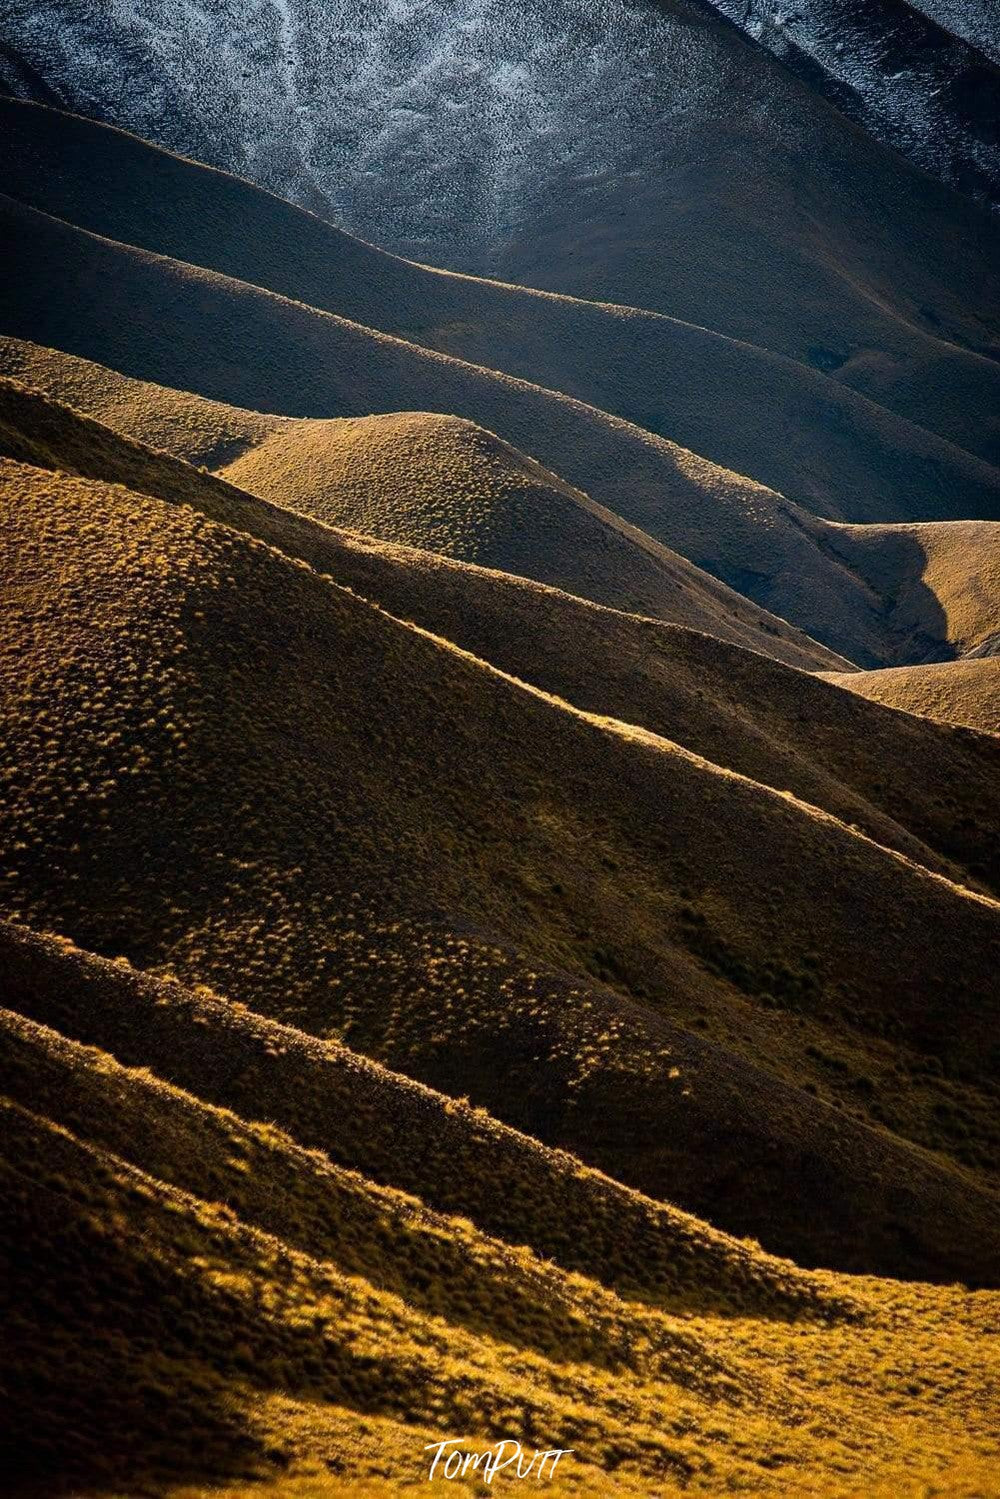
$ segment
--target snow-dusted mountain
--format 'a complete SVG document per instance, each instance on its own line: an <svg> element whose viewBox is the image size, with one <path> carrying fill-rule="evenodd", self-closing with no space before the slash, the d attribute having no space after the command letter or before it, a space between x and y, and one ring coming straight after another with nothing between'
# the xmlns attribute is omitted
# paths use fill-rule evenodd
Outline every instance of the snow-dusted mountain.
<svg viewBox="0 0 1000 1499"><path fill-rule="evenodd" d="M996 203L1000 197L1000 75L993 63L1000 62L1000 9L995 0L920 0L908 5L896 0L708 0L712 7L821 91L873 134L944 180Z"/></svg>
<svg viewBox="0 0 1000 1499"><path fill-rule="evenodd" d="M8 83L16 93L37 93L40 82L58 102L238 173L330 214L343 226L384 243L422 242L444 254L459 199L466 236L489 241L524 213L529 197L544 199L547 180L568 167L582 176L621 168L636 152L650 122L662 127L718 90L702 31L648 6L613 0L550 0L543 12L514 0L392 0L388 4L357 0L132 0L99 5L30 0L7 11Z"/></svg>
<svg viewBox="0 0 1000 1499"><path fill-rule="evenodd" d="M783 97L779 73L754 67L755 56L722 34L731 22L833 98L868 129L942 177L995 202L1000 198L999 73L984 56L928 18L962 20L965 35L988 43L993 0L922 0L922 11L888 0L721 0L693 9L670 0L548 0L543 8L511 0L183 0L9 0L4 9L0 79L12 92L61 104L239 173L320 211L365 237L451 263L489 265L489 250L546 203L555 183L627 177L655 155L658 171L703 117L766 112L776 133L796 131L795 109Z"/></svg>
<svg viewBox="0 0 1000 1499"><path fill-rule="evenodd" d="M994 0L910 0L913 7L938 24L977 47L994 61L1000 63L1000 17Z"/></svg>

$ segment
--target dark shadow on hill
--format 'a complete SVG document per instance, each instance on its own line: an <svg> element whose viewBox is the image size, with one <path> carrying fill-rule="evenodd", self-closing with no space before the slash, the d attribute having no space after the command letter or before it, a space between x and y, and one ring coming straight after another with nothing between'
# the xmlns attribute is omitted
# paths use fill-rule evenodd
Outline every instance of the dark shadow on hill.
<svg viewBox="0 0 1000 1499"><path fill-rule="evenodd" d="M0 1163L5 1274L3 1431L0 1435L0 1467L7 1495L52 1496L114 1485L116 1491L136 1492L153 1482L246 1478L260 1471L262 1455L212 1362L206 1331L218 1323L199 1292L197 1278L169 1272L105 1207L85 1207L76 1188L92 1185L85 1174L79 1183L49 1181L44 1139L8 1116L4 1123L5 1153L19 1157Z"/></svg>
<svg viewBox="0 0 1000 1499"><path fill-rule="evenodd" d="M841 534L831 527L805 525L790 507L785 508L786 517L804 530L835 566L846 571L869 596L874 619L884 630L885 650L882 656L856 649L853 658L864 670L956 660L959 652L948 636L949 624L947 614L935 592L924 581L929 560L927 549L915 533L889 526L855 527ZM724 580L740 591L750 592L728 577ZM766 606L766 594L753 594Z"/></svg>

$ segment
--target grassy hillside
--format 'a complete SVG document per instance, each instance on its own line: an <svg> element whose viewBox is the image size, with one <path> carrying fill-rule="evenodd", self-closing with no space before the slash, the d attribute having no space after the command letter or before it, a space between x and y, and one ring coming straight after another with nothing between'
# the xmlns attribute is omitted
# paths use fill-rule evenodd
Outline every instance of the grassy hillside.
<svg viewBox="0 0 1000 1499"><path fill-rule="evenodd" d="M823 527L822 534L831 550L867 582L884 605L887 629L900 640L899 660L919 664L922 644L929 659L974 653L1000 635L1000 527L990 523L957 521L948 523L903 526Z"/></svg>
<svg viewBox="0 0 1000 1499"><path fill-rule="evenodd" d="M502 437L625 520L669 547L671 534L683 543L684 554L763 606L772 592L837 635L857 634L866 665L884 658L864 650L865 620L852 632L851 582L831 568L787 501L756 484L607 415L556 394L409 345L245 285L100 240L10 204L10 253L19 290L8 292L5 317L11 332L104 361L123 372L279 414L342 416L406 409L464 415ZM124 286L144 310L142 316L126 323L115 315L112 288ZM808 577L816 582L815 604L804 586ZM840 640L830 648L856 659Z"/></svg>
<svg viewBox="0 0 1000 1499"><path fill-rule="evenodd" d="M867 585L830 554L809 516L775 493L590 408L485 370L462 365L251 288L99 240L12 206L11 223L37 232L16 237L25 279L34 289L8 298L13 326L50 342L98 352L111 363L180 386L187 377L214 396L236 390L254 408L325 405L332 415L427 398L430 412L445 406L471 414L505 438L519 433L518 445L609 510L854 662L872 667L894 659L900 644L885 628L884 610ZM375 494L368 502L360 473L344 488L348 465L336 448L348 428L278 426L256 461L247 454L245 435L236 441L238 483L259 485L267 497L337 519L367 526L383 504ZM72 293L58 267L68 259L82 278L109 287L138 277L134 293L153 318L144 328L121 325L108 298ZM373 490L384 480L386 461L380 441L365 450ZM187 409L177 412L182 434L173 445L193 457ZM213 360L200 357L206 317L212 322ZM381 528L392 539L411 539L415 532L399 522ZM24 354L15 347L7 365L29 373ZM631 596L626 605L651 610L648 597ZM569 585L607 602L608 594L582 588L578 576ZM53 379L51 361L32 377ZM136 391L136 404L143 409L151 393ZM270 329L266 356L258 340ZM768 619L759 621L767 630L781 628ZM545 580L563 581L549 568ZM504 567L521 566L503 555ZM308 358L309 340L320 342ZM386 431L370 423L367 434Z"/></svg>
<svg viewBox="0 0 1000 1499"><path fill-rule="evenodd" d="M0 118L9 144L0 172L0 192L105 236L217 271L445 353L553 388L635 423L781 491L820 514L855 521L1000 517L1000 482L996 470L934 434L871 402L817 368L711 331L712 316L691 323L629 307L595 304L466 276L447 274L387 254L252 185L150 146L135 137L77 117L12 100L0 100ZM927 344L911 330L921 367L928 365ZM991 385L984 373L984 407Z"/></svg>
<svg viewBox="0 0 1000 1499"><path fill-rule="evenodd" d="M638 728L585 715L400 622L279 553L179 506L3 461L8 558L6 635L8 911L106 953L212 985L304 1029L344 1035L358 1048L475 1103L659 1196L667 1196L806 1261L981 1279L996 1259L994 1036L988 1007L1000 934L1000 908L787 795L740 777ZM902 1176L913 1192L902 1238L897 1183Z"/></svg>
<svg viewBox="0 0 1000 1499"><path fill-rule="evenodd" d="M743 607L738 624L706 599L707 608L683 607L678 596L693 594L674 564L665 588L656 545L639 537L642 554L603 527L597 547L577 532L522 525L506 502L523 503L537 481L537 470L497 440L465 424L412 413L381 419L297 422L231 407L128 378L92 363L14 339L0 340L0 369L20 375L117 429L198 463L208 460L242 487L318 518L531 576L608 604L671 619L808 666L809 660L773 643L752 612ZM974 523L901 527L829 525L758 489L765 503L748 510L719 504L670 516L665 527L680 546L710 554L713 566L748 586L739 564L748 555L762 572L751 572L749 587L768 594L777 610L803 611L858 657L892 662L943 658L972 649L995 632L1000 592L993 563L995 527ZM566 495L551 474L541 488L565 510ZM594 526L579 510L588 500L575 491L573 525ZM502 545L496 545L496 513L509 515ZM771 530L775 516L784 520L785 534L776 543ZM8 446L9 455L39 459ZM19 428L32 427L26 413Z"/></svg>
<svg viewBox="0 0 1000 1499"><path fill-rule="evenodd" d="M392 471L395 505L381 506L385 529L426 535L426 542L454 550L460 536L469 550L492 547L496 560L631 606L644 606L664 618L770 653L803 668L846 666L845 661L621 522L487 433L458 421L411 414L409 421L433 435L427 464L408 451L400 461L412 467L415 494L422 491L424 510L409 509L406 471ZM290 520L287 509L263 502L164 453L152 451L8 378L0 377L0 451L19 461L122 483L138 491L191 504L298 555L304 542L285 539L313 533ZM136 430L169 440L173 447L200 452L215 420L227 451L246 446L264 434L296 433L288 448L298 466L318 432L322 472L337 458L328 436L367 424L326 422L294 424L149 386L123 391L120 378L109 382L110 397L86 401L124 431ZM375 521L381 491L371 482L353 489L369 496L369 509L355 501L349 517L357 524ZM326 514L337 510L335 490L324 498L316 488L302 495L308 510ZM457 453L434 450L455 433L472 435L459 445L469 459L463 472ZM270 469L283 449L271 437L262 450ZM280 492L302 486L308 474L297 469L296 484L276 483ZM406 418L382 418L391 433ZM385 461L381 442L374 442L371 457ZM258 471L262 464L251 455L247 464ZM96 379L100 367L83 366ZM534 514L531 499L542 502Z"/></svg>
<svg viewBox="0 0 1000 1499"><path fill-rule="evenodd" d="M303 422L290 429L284 425L220 472L243 489L330 524L530 578L619 609L677 621L679 593L692 592L689 573L676 554L636 530L488 431L459 418L412 412L330 422Z"/></svg>
<svg viewBox="0 0 1000 1499"><path fill-rule="evenodd" d="M427 1481L423 1445L463 1431L475 1451L517 1428L539 1447L573 1447L559 1491L599 1494L816 1488L845 1495L872 1466L898 1487L939 1480L954 1494L974 1494L990 1461L989 1387L977 1349L995 1297L802 1273L509 1131L482 1112L432 1093L345 1050L262 1020L211 995L196 995L7 925L0 932L7 976L0 1078L4 1119L3 1220L15 1291L7 1334L21 1377L6 1408L7 1476L15 1491L153 1490L185 1482L318 1495L364 1479L379 1493ZM862 1402L846 1380L831 1399L827 1362L832 1351L843 1364L884 1368L877 1395ZM225 1079L246 1100L240 1109L220 1104ZM97 1027L106 1042L100 1051L75 1039ZM421 1150L398 1151L400 1119Z"/></svg>
<svg viewBox="0 0 1000 1499"><path fill-rule="evenodd" d="M494 437L469 423L420 412L349 421L285 424L220 471L240 487L316 518L369 534L530 577L612 606L669 619L676 582L670 576L666 609L650 572L659 558L656 544L618 525L611 516ZM1000 628L1000 579L996 564L1000 526L990 522L959 522L889 527L845 527L817 520L770 491L720 483L708 487L701 506L643 506L625 495L619 501L629 514L688 557L853 659L864 663L931 660L974 648Z"/></svg>
<svg viewBox="0 0 1000 1499"><path fill-rule="evenodd" d="M1000 659L996 655L929 665L837 675L831 679L864 696L904 711L1000 735Z"/></svg>
<svg viewBox="0 0 1000 1499"><path fill-rule="evenodd" d="M0 371L6 379L42 392L119 433L204 469L229 463L282 427L290 427L295 419L238 407L122 374L118 371L62 351L12 337L0 336ZM33 439L42 452L42 435L20 424L23 440ZM74 468L68 457L65 466Z"/></svg>
<svg viewBox="0 0 1000 1499"><path fill-rule="evenodd" d="M521 579L329 528L258 499L165 454L154 452L13 381L0 381L0 453L28 463L113 482L184 505L267 542L404 619L413 621L505 671L587 710L639 725L671 738L707 759L819 806L929 868L1000 891L998 749L991 740L958 735L912 718L865 707L856 699L747 650L727 648L720 635L739 635L728 616L691 611L686 590L674 596L674 619L700 628L667 628L660 622L623 614ZM135 392L109 377L112 417L184 442L191 399L154 387ZM51 356L51 364L87 382L86 396L99 389L96 367ZM210 409L207 417L234 433L242 416L235 408ZM382 478L391 488L414 466L412 452ZM162 433L156 418L161 406L177 415L169 433ZM907 764L908 777L885 776L889 764ZM447 468L436 476L444 494L450 481ZM203 429L200 413L192 428L199 443Z"/></svg>
<svg viewBox="0 0 1000 1499"><path fill-rule="evenodd" d="M638 131L635 160L593 177L556 176L489 250L490 269L554 291L440 271L384 253L259 190L90 121L1 99L0 512L0 1259L5 1295L0 1468L13 1499L331 1499L335 1495L500 1491L478 1470L428 1486L428 1443L566 1450L551 1491L595 1498L754 1494L766 1499L983 1499L995 1489L1000 1291L1000 468L999 231L980 212L878 148L723 26L666 0L678 20L664 68L682 108Z"/></svg>

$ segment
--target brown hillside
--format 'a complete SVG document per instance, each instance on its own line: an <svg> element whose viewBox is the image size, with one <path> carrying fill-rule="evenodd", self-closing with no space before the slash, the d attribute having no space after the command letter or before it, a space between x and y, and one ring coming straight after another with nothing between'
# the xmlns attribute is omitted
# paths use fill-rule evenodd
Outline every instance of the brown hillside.
<svg viewBox="0 0 1000 1499"><path fill-rule="evenodd" d="M886 627L900 641L899 660L919 664L922 652L927 660L974 653L1000 634L1000 525L973 521L901 526L822 526L821 536L833 553L868 583L885 607Z"/></svg>
<svg viewBox="0 0 1000 1499"><path fill-rule="evenodd" d="M127 376L100 364L23 340L0 336L0 372L8 379L46 394L120 433L204 469L231 462L280 427L293 425L293 419L229 405L184 391ZM20 421L16 423L24 441L34 441L41 453L44 433ZM44 419L40 410L35 418L40 425ZM63 467L74 468L68 458Z"/></svg>
<svg viewBox="0 0 1000 1499"><path fill-rule="evenodd" d="M439 271L388 255L247 183L155 148L122 131L21 101L0 100L0 115L8 146L0 172L0 191L93 232L217 271L445 353L555 389L624 418L789 495L818 514L859 522L1000 516L1000 480L994 468L869 401L817 368L719 334L709 328L633 308L594 303ZM909 328L920 366L927 366L927 340ZM878 312L866 304L866 337L877 336ZM906 330L893 318L893 335ZM948 270L935 272L948 286Z"/></svg>
<svg viewBox="0 0 1000 1499"><path fill-rule="evenodd" d="M613 608L677 621L679 593L689 591L687 572L677 555L631 527L488 431L460 418L410 412L331 422L304 422L280 428L220 472L237 486L324 522L546 583Z"/></svg>
<svg viewBox="0 0 1000 1499"><path fill-rule="evenodd" d="M0 97L0 901L0 1488L13 1499L352 1499L508 1491L478 1466L496 1442L563 1457L558 1473L518 1484L585 1499L987 1499L1000 1474L1000 709L1000 225L869 138L699 1L650 0L672 16L645 74L583 100L549 53L475 78L525 126L499 140L496 122L457 113L452 66L493 51L494 24L473 4L347 166L343 214L359 186L393 250L411 254L417 218L456 269L437 269L376 249L264 191L96 122ZM253 104L258 37L304 101L328 62L302 53L296 0L255 16L244 55L219 55L237 124ZM180 77L151 32L143 89L126 69L108 117L157 119ZM329 112L303 104L293 130L258 144L278 179L306 134L328 184ZM597 8L572 1L559 24L586 28L588 67L619 56ZM440 108L456 153L423 189L423 143L437 141ZM456 1443L463 1476L429 1482L430 1446ZM31 82L0 43L0 91ZM377 102L348 27L342 61ZM37 16L38 67L61 38ZM760 14L790 42L803 17ZM640 47L654 14L625 6Z"/></svg>
<svg viewBox="0 0 1000 1499"><path fill-rule="evenodd" d="M824 813L720 768L644 731L584 715L401 623L268 548L177 506L4 461L8 555L6 637L8 910L146 967L172 968L308 1030L344 1034L355 1047L475 1102L657 1195L670 1197L809 1261L976 1279L991 1274L1000 1226L992 1193L995 1037L988 1005L1000 935L1000 907L871 842ZM910 1182L913 1208L901 1221L900 1178Z"/></svg>
<svg viewBox="0 0 1000 1499"><path fill-rule="evenodd" d="M750 652L726 648L716 636L731 628L727 617L691 615L676 601L676 618L703 625L701 630L677 629L603 608L520 579L333 530L244 494L223 481L140 446L10 380L0 382L0 452L19 460L119 483L196 509L299 558L401 618L415 622L500 668L582 708L649 728L728 768L799 796L929 867L967 881L970 875L1000 891L997 745L863 706L858 700ZM157 432L158 388L123 392L115 381L112 415ZM92 365L60 358L58 368L80 375L93 395ZM185 398L163 390L163 406L186 415ZM885 775L891 763L909 766L907 777ZM240 413L224 407L229 432L235 430ZM179 423L169 431L182 440L189 429ZM200 443L201 420L192 425Z"/></svg>
<svg viewBox="0 0 1000 1499"><path fill-rule="evenodd" d="M242 488L325 522L535 579L610 606L664 618L675 618L676 570L668 574L666 608L653 570L671 562L645 534L639 535L491 434L455 418L403 413L351 421L284 424L219 472ZM1000 627L1000 579L995 562L1000 528L988 521L901 527L841 527L818 521L773 492L736 483L707 483L701 505L644 506L622 496L626 512L687 557L856 661L871 663L944 656L973 647Z"/></svg>
<svg viewBox="0 0 1000 1499"><path fill-rule="evenodd" d="M122 371L253 407L287 414L337 416L407 408L465 415L514 444L665 545L670 532L683 538L686 555L768 609L766 596L778 591L838 636L848 632L839 573L832 582L819 549L778 496L647 433L552 392L440 356L216 275L99 239L9 203L10 252L17 291L2 314L11 332L109 363ZM122 321L112 306L111 288L144 310L139 318ZM861 646L860 654L828 638L832 649L871 666L885 658ZM814 577L817 597L811 601L801 580ZM836 602L831 605L825 584L834 587Z"/></svg>
<svg viewBox="0 0 1000 1499"><path fill-rule="evenodd" d="M848 674L834 674L830 679L864 696L905 711L1000 735L1000 658L994 655L936 664Z"/></svg>
<svg viewBox="0 0 1000 1499"><path fill-rule="evenodd" d="M120 369L181 386L188 380L204 393L279 411L326 404L324 415L361 414L390 404L396 411L413 396L412 408L461 413L509 440L614 513L857 664L875 666L896 658L896 641L886 639L882 612L867 586L827 552L810 529L809 517L781 496L626 424L563 397L416 348L219 277L110 244L11 205L9 212L32 294L21 293L9 310L14 332L29 332L46 343L100 357ZM71 317L63 266L68 260L90 284L127 284L151 318L145 329L123 323L88 290ZM302 508L315 466L314 434L287 430L288 453L266 467L281 477L280 493L267 496ZM201 356L203 335L215 352L211 362ZM270 332L266 360L258 341L266 327ZM211 308L214 333L204 329Z"/></svg>
<svg viewBox="0 0 1000 1499"><path fill-rule="evenodd" d="M491 435L461 421L418 414L374 419L375 440L363 444L372 472L361 482L348 481L349 467L339 465L344 504L339 506L333 479L322 492L318 477L337 466L341 434L371 432L371 422L289 422L222 407L221 440L230 451L259 439L265 423L283 441L262 443L264 462L248 456L248 471L282 493L304 488L303 507L322 516L348 509L345 520L418 536L448 551L493 552L496 564L524 570L596 596L766 651L803 668L843 666L848 663L620 521ZM255 501L229 483L211 479L165 453L153 453L9 378L0 377L0 451L19 461L122 483L138 491L190 504L299 556L299 544L284 544L288 512ZM111 381L112 397L88 401L117 426L169 439L173 448L201 450L220 408L187 396L147 385L127 392ZM400 436L408 424L423 435L417 447ZM301 468L311 450L318 456L311 471ZM281 463L288 456L294 465L291 478ZM342 452L356 457L348 441ZM392 449L402 439L406 451Z"/></svg>
<svg viewBox="0 0 1000 1499"><path fill-rule="evenodd" d="M186 1481L286 1494L343 1492L328 1471L388 1493L427 1480L423 1445L464 1431L475 1451L517 1426L538 1446L573 1447L559 1491L606 1495L771 1489L777 1456L782 1485L846 1495L874 1467L898 1488L939 1479L956 1495L974 1495L990 1460L989 1385L979 1349L995 1298L799 1272L501 1127L487 1115L434 1094L346 1051L254 1017L247 1011L7 926L0 930L7 979L0 1075L4 1121L3 1236L13 1294L6 1338L20 1377L5 1408L5 1473L11 1493L163 1491ZM829 1389L831 1351L843 1365L884 1368L874 1399L845 1381ZM69 1038L94 1026L113 1042L114 1055ZM223 1078L250 1102L234 1112L216 1102ZM418 1187L412 1196L378 1182L402 1169ZM398 1150L400 1120L427 1152ZM42 1009L65 1031L27 1018Z"/></svg>
<svg viewBox="0 0 1000 1499"><path fill-rule="evenodd" d="M645 574L645 586L609 588L607 563L595 579L596 557L589 559L588 574L568 571L567 561L581 550L582 540L516 528L499 551L483 553L470 538L486 522L476 494L494 488L497 465L485 456L511 450L483 433L474 459L471 427L426 416L419 444L410 440L402 423L418 423L417 413L380 420L299 423L233 408L127 378L71 356L10 339L0 341L0 368L18 374L125 433L199 463L225 453L239 455L219 468L239 485L279 503L325 520L529 575L605 603L653 614L779 655L747 610L738 630L718 609L680 611L676 570L666 607L662 587L651 586L658 548L646 540L642 557L604 529L602 546L622 558L616 574ZM941 657L969 650L996 629L1000 588L991 559L995 530L986 524L879 527L831 526L758 489L758 508L706 506L703 517L691 509L669 518L669 530L680 547L712 554L712 566L739 578L744 556L771 573L751 574L751 588L767 588L776 608L825 618L828 636L847 635L846 647L861 657L892 662ZM448 502L463 514L461 545L442 522L441 486L452 485L461 466L466 496ZM785 535L776 546L770 535L775 516L785 521ZM517 454L517 491L525 495L524 456ZM462 456L443 444L466 431ZM419 467L422 498L418 512L414 475ZM92 476L129 478L97 468ZM782 660L809 665L782 649ZM42 463L27 450L8 453Z"/></svg>

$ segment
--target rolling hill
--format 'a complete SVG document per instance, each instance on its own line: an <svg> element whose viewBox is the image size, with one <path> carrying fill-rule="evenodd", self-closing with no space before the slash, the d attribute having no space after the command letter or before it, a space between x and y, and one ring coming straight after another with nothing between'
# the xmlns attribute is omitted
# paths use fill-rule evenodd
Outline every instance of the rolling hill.
<svg viewBox="0 0 1000 1499"><path fill-rule="evenodd" d="M260 442L246 457L247 467L273 483L285 499L305 482L304 504L321 516L337 513L357 526L381 518L383 532L416 535L445 551L492 552L494 561L524 566L537 576L580 586L587 594L628 607L640 603L661 617L745 644L805 667L844 666L844 661L620 521L489 434L460 421L423 414L359 421L291 423L146 385L125 390L121 380L111 379L112 401L105 401L105 372L92 365L85 372L96 398L89 402L125 431L150 431L176 449L201 452L203 435L215 429L217 456ZM109 428L88 422L19 383L0 377L4 453L21 461L124 483L143 492L194 503L222 520L265 514L272 518L265 539L282 541L289 523L270 506L263 512L231 485L211 486L185 463L120 441ZM420 493L424 506L408 508L407 479L392 473L393 491L379 497L394 442L407 423L423 435L424 462L411 444L403 457L412 466L414 497ZM373 433L373 441L362 441L370 482L346 484L348 471L330 434ZM330 494L323 496L308 478L325 471ZM359 450L345 441L343 452L356 464ZM339 504L335 476L345 483Z"/></svg>
<svg viewBox="0 0 1000 1499"><path fill-rule="evenodd" d="M395 619L279 552L183 507L5 460L7 781L8 911L95 949L228 991L301 1028L345 1035L354 1047L489 1109L655 1195L668 1197L808 1262L988 1276L996 1220L989 994L1000 933L999 907L790 796L725 770L642 729L582 713ZM903 1239L894 1184L902 1176L920 1184ZM833 1113L821 1094L841 1108L838 1157L825 1153ZM811 1188L788 1200L789 1164ZM741 1105L748 1086L756 1098L752 1120Z"/></svg>
<svg viewBox="0 0 1000 1499"><path fill-rule="evenodd" d="M973 1495L990 1469L990 1411L979 1350L990 1302L955 1289L896 1286L888 1299L877 1282L803 1272L646 1198L462 1105L328 1042L318 1041L204 992L196 994L7 924L0 927L8 1008L0 1011L6 1249L10 1251L12 1303L6 1341L22 1375L7 1406L7 1478L57 1493L125 1484L134 1492L210 1482L215 1493L339 1493L360 1477L372 1493L426 1483L427 1445L473 1429L473 1452L518 1428L538 1447L572 1447L565 1491L599 1494L676 1493L751 1484L763 1494L799 1482L846 1494L873 1467L896 1489L932 1476L957 1495ZM861 1399L846 1380L831 1399L827 1362L831 1351L860 1370L875 1356L886 1368L877 1399ZM116 1054L79 1040L99 1033ZM402 1120L412 1149L397 1148Z"/></svg>
<svg viewBox="0 0 1000 1499"><path fill-rule="evenodd" d="M677 617L642 577L660 549L489 433L464 421L409 413L337 423L310 422L280 428L219 471L242 488L309 515L374 536L524 575L614 607L667 618ZM752 496L720 483L712 486L701 507L628 507L647 527L685 555L857 662L914 662L968 653L1000 631L1000 522L943 522L901 526L842 526L819 520L765 489ZM602 564L614 575L616 585L601 584ZM570 563L586 557L585 569Z"/></svg>
<svg viewBox="0 0 1000 1499"><path fill-rule="evenodd" d="M937 664L835 675L831 678L863 696L906 711L1000 735L1000 664L995 654Z"/></svg>
<svg viewBox="0 0 1000 1499"><path fill-rule="evenodd" d="M725 647L726 617L694 616L697 628L669 629L661 623L620 613L518 578L330 528L237 490L231 484L137 443L9 379L0 381L0 454L37 466L109 481L195 509L298 558L396 615L443 637L504 671L587 710L652 729L720 765L800 796L932 869L1000 890L996 829L1000 826L996 746L901 716L862 708L855 699L753 652ZM195 401L168 391L110 380L115 397L111 415L182 440L189 429L180 422L161 429L162 411L188 416ZM192 426L197 440L210 419L230 434L256 414L204 405ZM86 381L89 395L106 388L100 370L78 361L60 360L56 368ZM914 773L905 780L885 777L885 765L905 762ZM690 619L679 596L676 622Z"/></svg>
<svg viewBox="0 0 1000 1499"><path fill-rule="evenodd" d="M832 551L871 587L886 609L886 632L903 642L896 660L919 665L923 643L929 661L953 655L973 655L1000 635L1000 527L989 523L957 521L919 525L875 526L823 526L823 536Z"/></svg>
<svg viewBox="0 0 1000 1499"><path fill-rule="evenodd" d="M790 621L858 664L878 665L886 658L875 651L857 586L841 566L831 566L794 507L777 494L616 418L550 391L428 351L227 278L104 240L8 202L6 212L11 275L0 314L12 334L99 360L125 373L230 402L287 415L342 416L407 409L463 415L501 436L661 544L681 543L683 554L768 610L774 594ZM124 323L114 312L114 302L125 286L143 314Z"/></svg>
<svg viewBox="0 0 1000 1499"><path fill-rule="evenodd" d="M0 45L0 726L0 1275L4 1288L0 1471L13 1499L286 1499L499 1491L514 1472L484 1467L521 1442L538 1486L581 1498L755 1494L764 1499L983 1499L996 1488L1000 1277L1000 397L998 235L967 173L990 158L969 50L916 13L828 0L736 17L825 72L797 80L703 4L484 0L452 7L181 7L162 0L128 14L23 9ZM906 148L961 181L967 197L915 170L819 96L850 72L865 118L888 96L965 133ZM258 186L53 106L67 103L247 171ZM813 19L844 13L840 52ZM859 34L888 49L855 58ZM292 183L302 208L266 192Z"/></svg>
<svg viewBox="0 0 1000 1499"><path fill-rule="evenodd" d="M220 470L221 475L243 489L330 524L530 578L617 609L678 621L678 596L695 592L695 576L677 555L626 523L491 433L464 419L411 412L329 422L309 421L283 427ZM768 621L759 616L753 622L758 638ZM732 639L733 624L724 620L721 633ZM811 647L803 642L802 661Z"/></svg>
<svg viewBox="0 0 1000 1499"><path fill-rule="evenodd" d="M651 614L763 650L795 665L830 667L811 644L775 644L791 632L740 605L738 621L729 602L668 553L550 475L546 476L510 446L466 422L414 413L358 420L290 421L181 394L15 339L0 340L0 365L115 427L198 464L210 463L240 486L283 506L360 531L532 577L614 607ZM689 554L701 555L710 568L769 601L778 613L807 615L810 625L854 660L896 663L943 659L975 649L997 629L996 525L982 523L852 527L824 522L760 488L749 497L719 483L701 506L654 514L648 520ZM558 533L547 502L546 495L565 518Z"/></svg>
<svg viewBox="0 0 1000 1499"><path fill-rule="evenodd" d="M1000 481L996 469L940 438L866 399L818 368L671 317L442 272L388 254L236 178L154 148L123 132L49 109L0 98L0 119L9 145L0 168L0 192L95 233L215 271L472 363L505 372L598 406L788 495L819 515L856 522L1000 517ZM980 361L984 392L974 407L989 422L989 366Z"/></svg>

